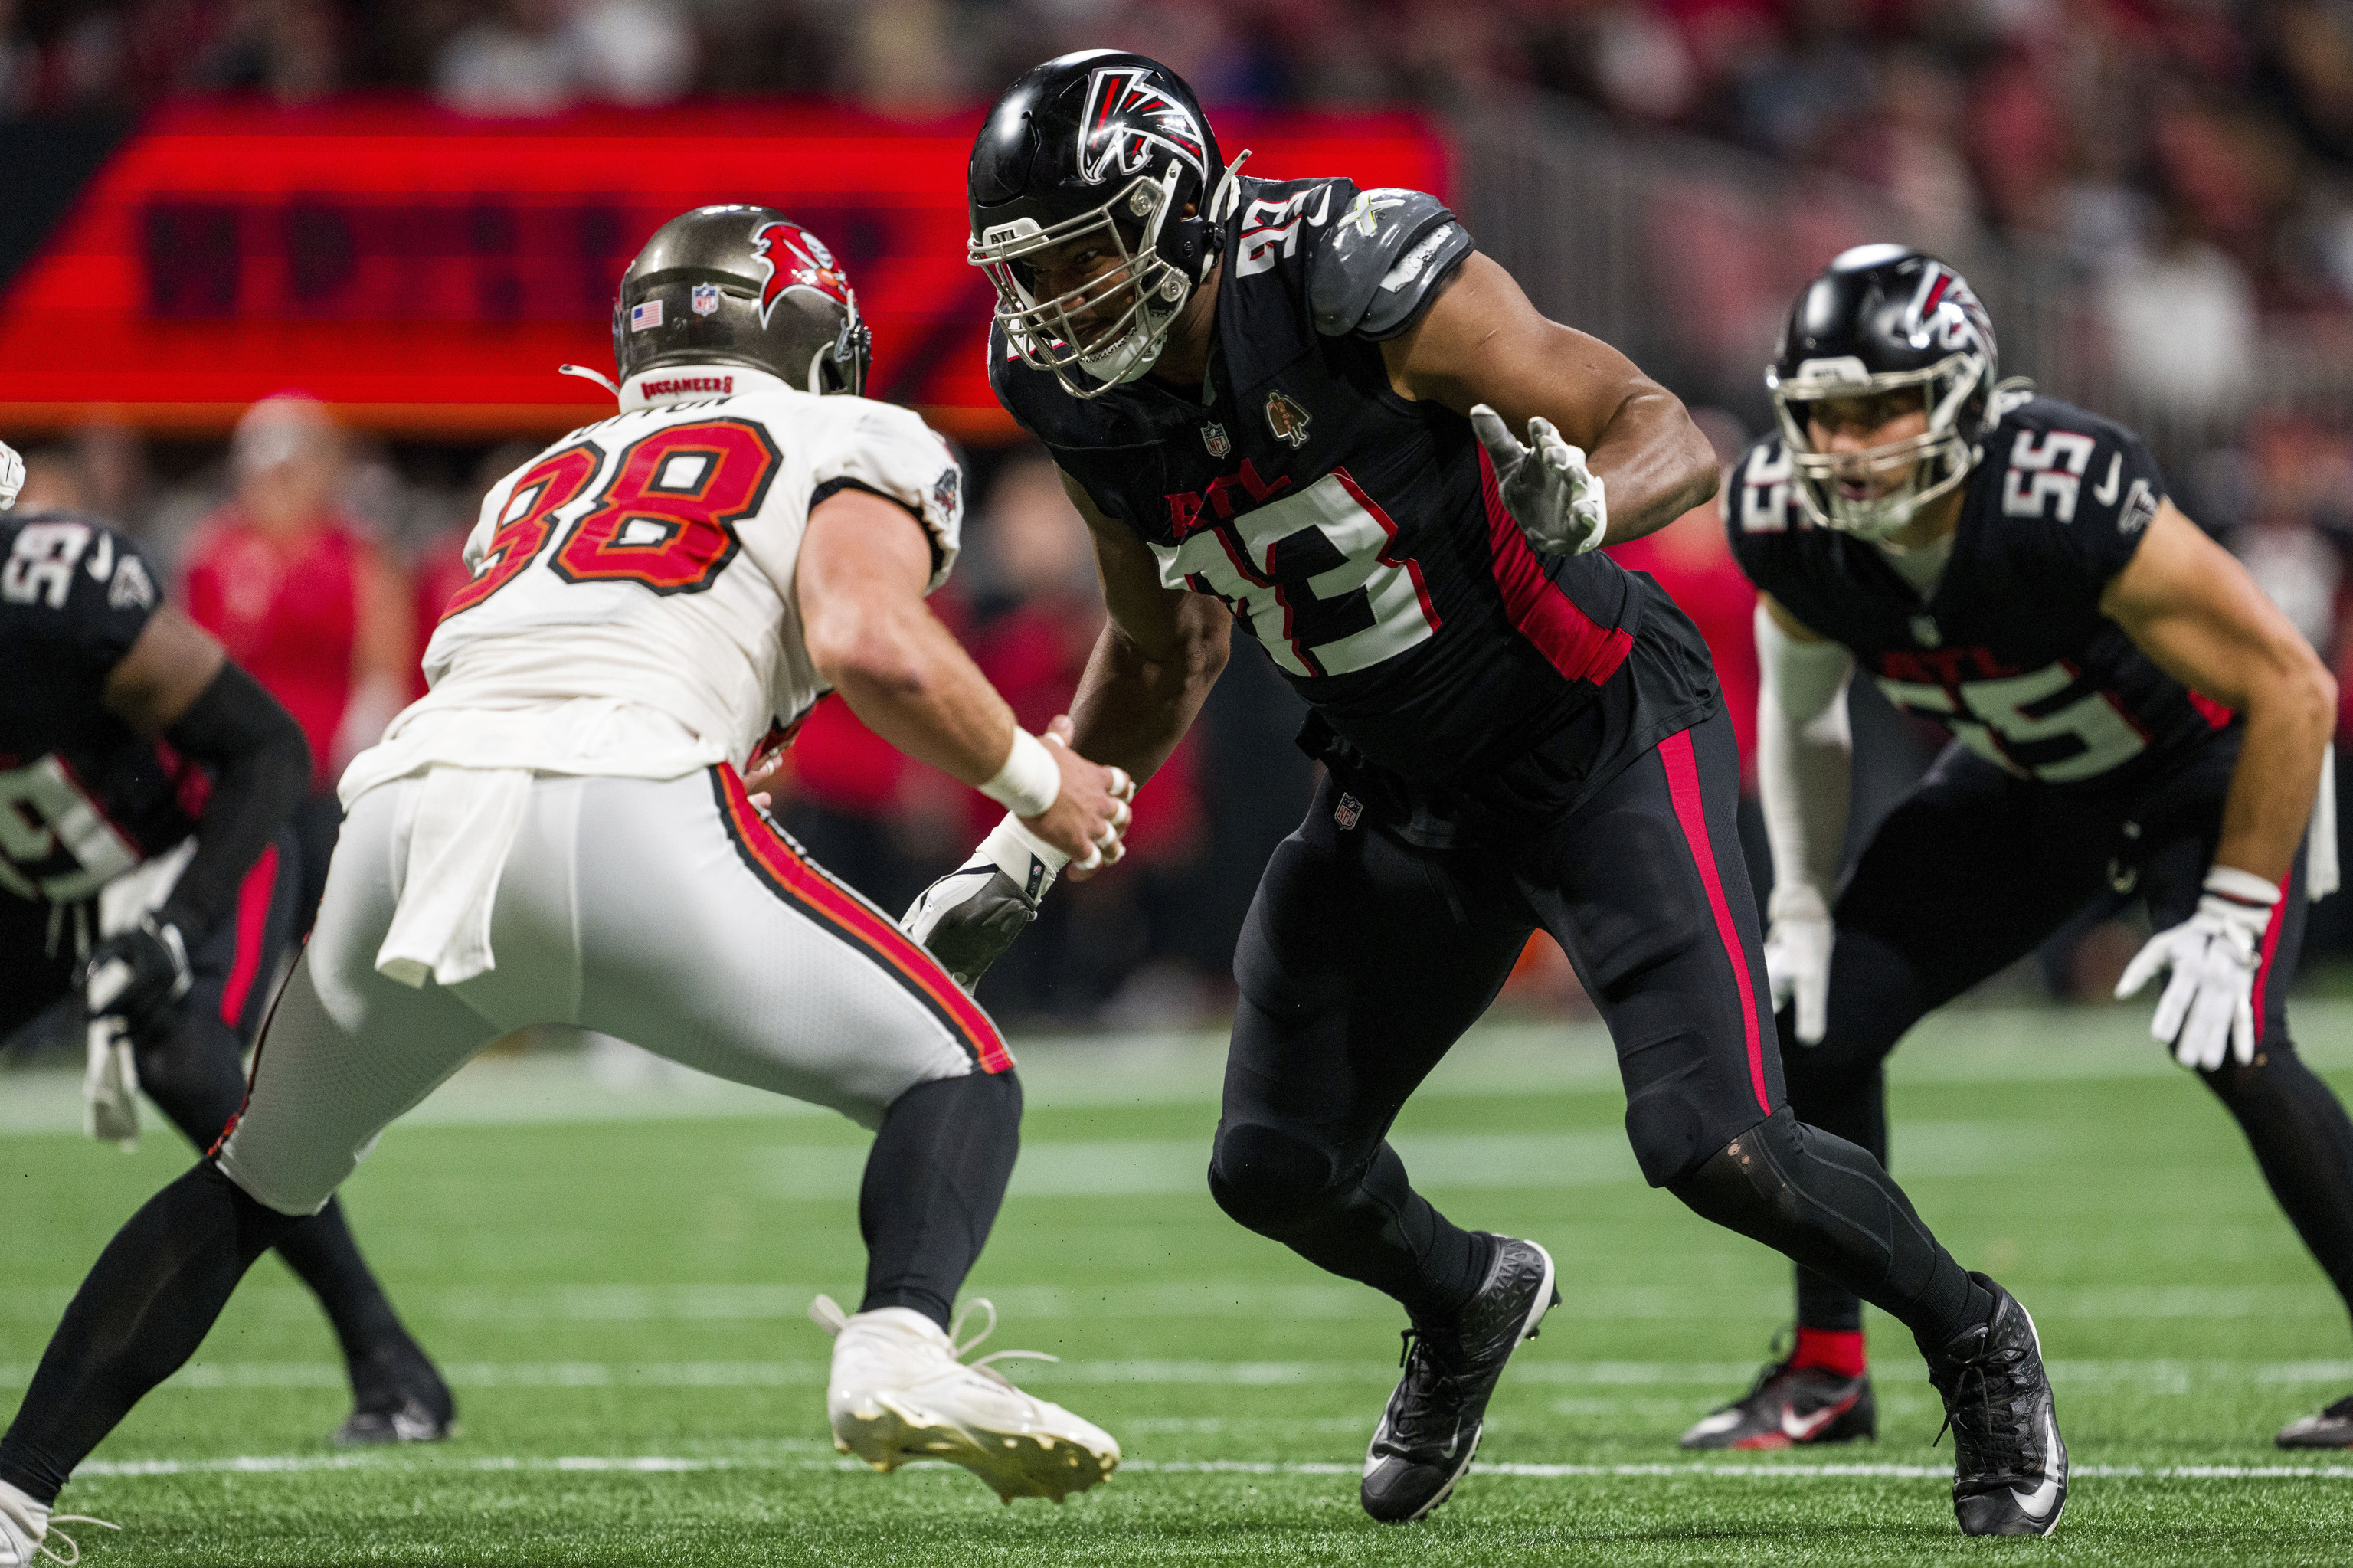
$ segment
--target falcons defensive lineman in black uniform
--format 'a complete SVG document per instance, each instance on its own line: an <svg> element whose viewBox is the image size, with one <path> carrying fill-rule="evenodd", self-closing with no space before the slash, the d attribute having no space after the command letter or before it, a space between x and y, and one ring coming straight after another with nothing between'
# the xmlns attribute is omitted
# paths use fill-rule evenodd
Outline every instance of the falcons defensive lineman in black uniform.
<svg viewBox="0 0 2353 1568"><path fill-rule="evenodd" d="M2077 408L1998 387L1993 328L1965 281L1936 260L1883 244L1843 254L1799 297L1767 379L1781 427L1750 449L1723 504L1736 554L1760 590L1760 772L1776 874L1767 958L1799 1045L1785 1056L1789 1103L1801 1118L1886 1158L1882 1061L1917 1019L2033 948L2105 887L2145 897L2158 934L2126 971L2119 996L2171 969L2152 1028L2237 1118L2279 1202L2341 1293L2353 1304L2353 1123L2290 1043L2284 1008L2308 897L2336 885L2333 821L2301 853L2335 714L2335 685L2309 646L2226 554L2170 503L2152 458L2132 432ZM1873 1418L1857 1297L1846 1285L1800 1266L1797 1346L1746 1395L1693 1427L1686 1447L1777 1447L1871 1435ZM1917 789L1886 819L1831 901L1846 810L1848 760L1837 697L1858 663L1896 705L1947 727L1955 739ZM2287 1447L2353 1445L2353 1398L2281 1432Z"/></svg>
<svg viewBox="0 0 2353 1568"><path fill-rule="evenodd" d="M0 518L0 1038L66 996L80 993L93 1033L91 1129L107 1137L135 1131L134 1083L201 1150L220 1138L244 1100L241 1046L257 1033L280 962L294 940L296 874L286 821L310 779L308 748L295 722L200 629L162 603L153 566L129 538L92 517L52 512ZM335 1202L280 1242L278 1251L325 1307L347 1361L356 1407L336 1435L342 1443L439 1438L454 1414L449 1392L405 1330L360 1254ZM0 446L0 470L16 457Z"/></svg>
<svg viewBox="0 0 2353 1568"><path fill-rule="evenodd" d="M1145 777L1170 754L1224 664L1234 629L1257 641L1314 707L1304 742L1330 770L1304 821L1267 869L1235 959L1240 1001L1209 1182L1229 1214L1327 1269L1395 1296L1411 1320L1406 1372L1371 1440L1360 1498L1376 1519L1412 1520L1443 1501L1472 1459L1486 1404L1507 1359L1556 1299L1553 1260L1535 1243L1458 1229L1414 1191L1385 1133L1407 1097L1493 998L1533 928L1559 940L1613 1030L1629 1097L1627 1129L1645 1175L1701 1213L1846 1281L1914 1328L1947 1395L1962 1436L1956 1511L1969 1533L2047 1531L2063 1499L2064 1461L2029 1320L2001 1287L1952 1261L1870 1155L1800 1125L1785 1105L1759 938L1734 825L1739 760L1702 641L1662 593L1592 547L1655 530L1712 493L1714 457L1677 401L1603 343L1544 319L1433 197L1333 179L1255 181L1226 164L1189 89L1162 66L1133 55L1092 51L1051 61L1023 77L992 110L970 164L973 255L999 290L991 376L1001 402L1050 450L1093 535L1111 619L1072 705L1079 747ZM968 978L1010 938L1052 865L1008 825L920 901L909 922Z"/></svg>

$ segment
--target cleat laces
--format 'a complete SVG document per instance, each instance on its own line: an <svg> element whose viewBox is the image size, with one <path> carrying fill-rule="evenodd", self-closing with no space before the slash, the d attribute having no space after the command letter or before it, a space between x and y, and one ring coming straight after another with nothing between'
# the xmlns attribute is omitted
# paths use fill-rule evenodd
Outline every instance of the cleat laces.
<svg viewBox="0 0 2353 1568"><path fill-rule="evenodd" d="M1947 1395L1946 1418L1931 1446L1937 1446L1947 1430L1954 1434L1957 1449L1966 1444L1982 1467L1989 1460L2000 1474L2016 1475L2027 1472L2030 1424L1999 1419L1996 1400L2007 1411L2011 1394L2022 1391L2025 1380L2018 1372L2024 1358L2024 1347L2010 1346L1960 1363L1949 1373L1950 1384L1932 1372L1932 1381Z"/></svg>
<svg viewBox="0 0 2353 1568"><path fill-rule="evenodd" d="M993 1334L998 1323L997 1309L987 1297L969 1299L952 1319L946 1334L951 1345L951 1359L1009 1388L1016 1387L991 1364L1001 1360L1026 1359L1057 1363L1060 1358L1048 1352L1007 1349L965 1362L963 1358ZM809 1307L809 1318L830 1335L839 1337L849 1318L829 1295L818 1294ZM986 1313L987 1322L967 1340L961 1338L965 1325L976 1312Z"/></svg>
<svg viewBox="0 0 2353 1568"><path fill-rule="evenodd" d="M1451 1359L1440 1346L1451 1336L1436 1335L1416 1326L1400 1330L1401 1350L1398 1364L1412 1393L1392 1431L1392 1440L1409 1446L1415 1446L1424 1422L1434 1422L1444 1410L1459 1411L1465 1399L1465 1372L1449 1367Z"/></svg>
<svg viewBox="0 0 2353 1568"><path fill-rule="evenodd" d="M38 1552L64 1568L73 1568L79 1561L79 1549L73 1538L56 1528L59 1523L74 1522L96 1525L112 1531L121 1531L120 1525L91 1516L66 1515L53 1515L47 1522L46 1536L36 1547ZM48 1543L48 1537L62 1541L72 1555L59 1554Z"/></svg>

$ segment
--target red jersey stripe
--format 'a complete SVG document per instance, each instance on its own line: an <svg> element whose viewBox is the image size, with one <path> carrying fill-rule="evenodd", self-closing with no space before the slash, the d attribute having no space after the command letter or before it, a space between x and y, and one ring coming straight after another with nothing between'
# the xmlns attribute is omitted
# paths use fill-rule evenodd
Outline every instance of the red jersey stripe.
<svg viewBox="0 0 2353 1568"><path fill-rule="evenodd" d="M1493 466L1482 447L1479 453L1482 491L1490 526L1492 572L1512 622L1567 679L1602 683L1617 671L1630 651L1633 636L1621 628L1601 628L1549 577L1503 501Z"/></svg>
<svg viewBox="0 0 2353 1568"><path fill-rule="evenodd" d="M236 946L230 969L221 993L220 1017L233 1030L237 1030L259 972L266 942L267 923L277 885L278 849L273 843L263 850L240 883L236 915Z"/></svg>

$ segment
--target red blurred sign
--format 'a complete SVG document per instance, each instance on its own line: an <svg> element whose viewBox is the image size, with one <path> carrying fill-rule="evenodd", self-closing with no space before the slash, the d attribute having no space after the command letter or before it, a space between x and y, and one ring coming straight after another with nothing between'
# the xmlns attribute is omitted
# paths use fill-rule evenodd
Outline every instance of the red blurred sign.
<svg viewBox="0 0 2353 1568"><path fill-rule="evenodd" d="M353 424L391 433L482 436L560 430L610 411L606 394L554 368L567 361L610 371L609 310L620 270L655 227L696 204L743 200L777 207L824 238L842 260L875 334L874 394L920 407L945 429L983 440L1011 432L987 387L982 361L991 290L965 260L964 171L979 113L914 125L822 106L582 111L529 122L472 121L417 102L369 101L301 111L216 100L166 108L125 144L0 303L0 430L47 429L108 416L163 430L220 431L257 397L298 387L338 406ZM1249 172L1270 178L1345 174L1360 183L1445 191L1445 146L1413 116L1220 116L1220 140L1229 150L1256 149Z"/></svg>

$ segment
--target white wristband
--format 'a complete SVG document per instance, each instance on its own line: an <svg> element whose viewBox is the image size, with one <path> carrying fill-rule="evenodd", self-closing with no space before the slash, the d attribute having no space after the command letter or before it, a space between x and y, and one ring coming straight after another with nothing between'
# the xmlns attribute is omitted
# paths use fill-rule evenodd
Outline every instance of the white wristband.
<svg viewBox="0 0 2353 1568"><path fill-rule="evenodd" d="M2220 895L2236 904L2267 908L2277 904L2282 895L2278 885L2253 874L2236 868L2217 863L2211 866L2202 885L2204 892Z"/></svg>
<svg viewBox="0 0 2353 1568"><path fill-rule="evenodd" d="M1041 898L1071 857L1029 831L1018 818L1009 813L979 842L975 857L990 861L1024 888L1033 899Z"/></svg>
<svg viewBox="0 0 2353 1568"><path fill-rule="evenodd" d="M981 792L1006 807L1017 817L1035 817L1050 809L1060 792L1061 776L1058 762L1041 740L1017 727L1011 749L1002 768L979 788Z"/></svg>

